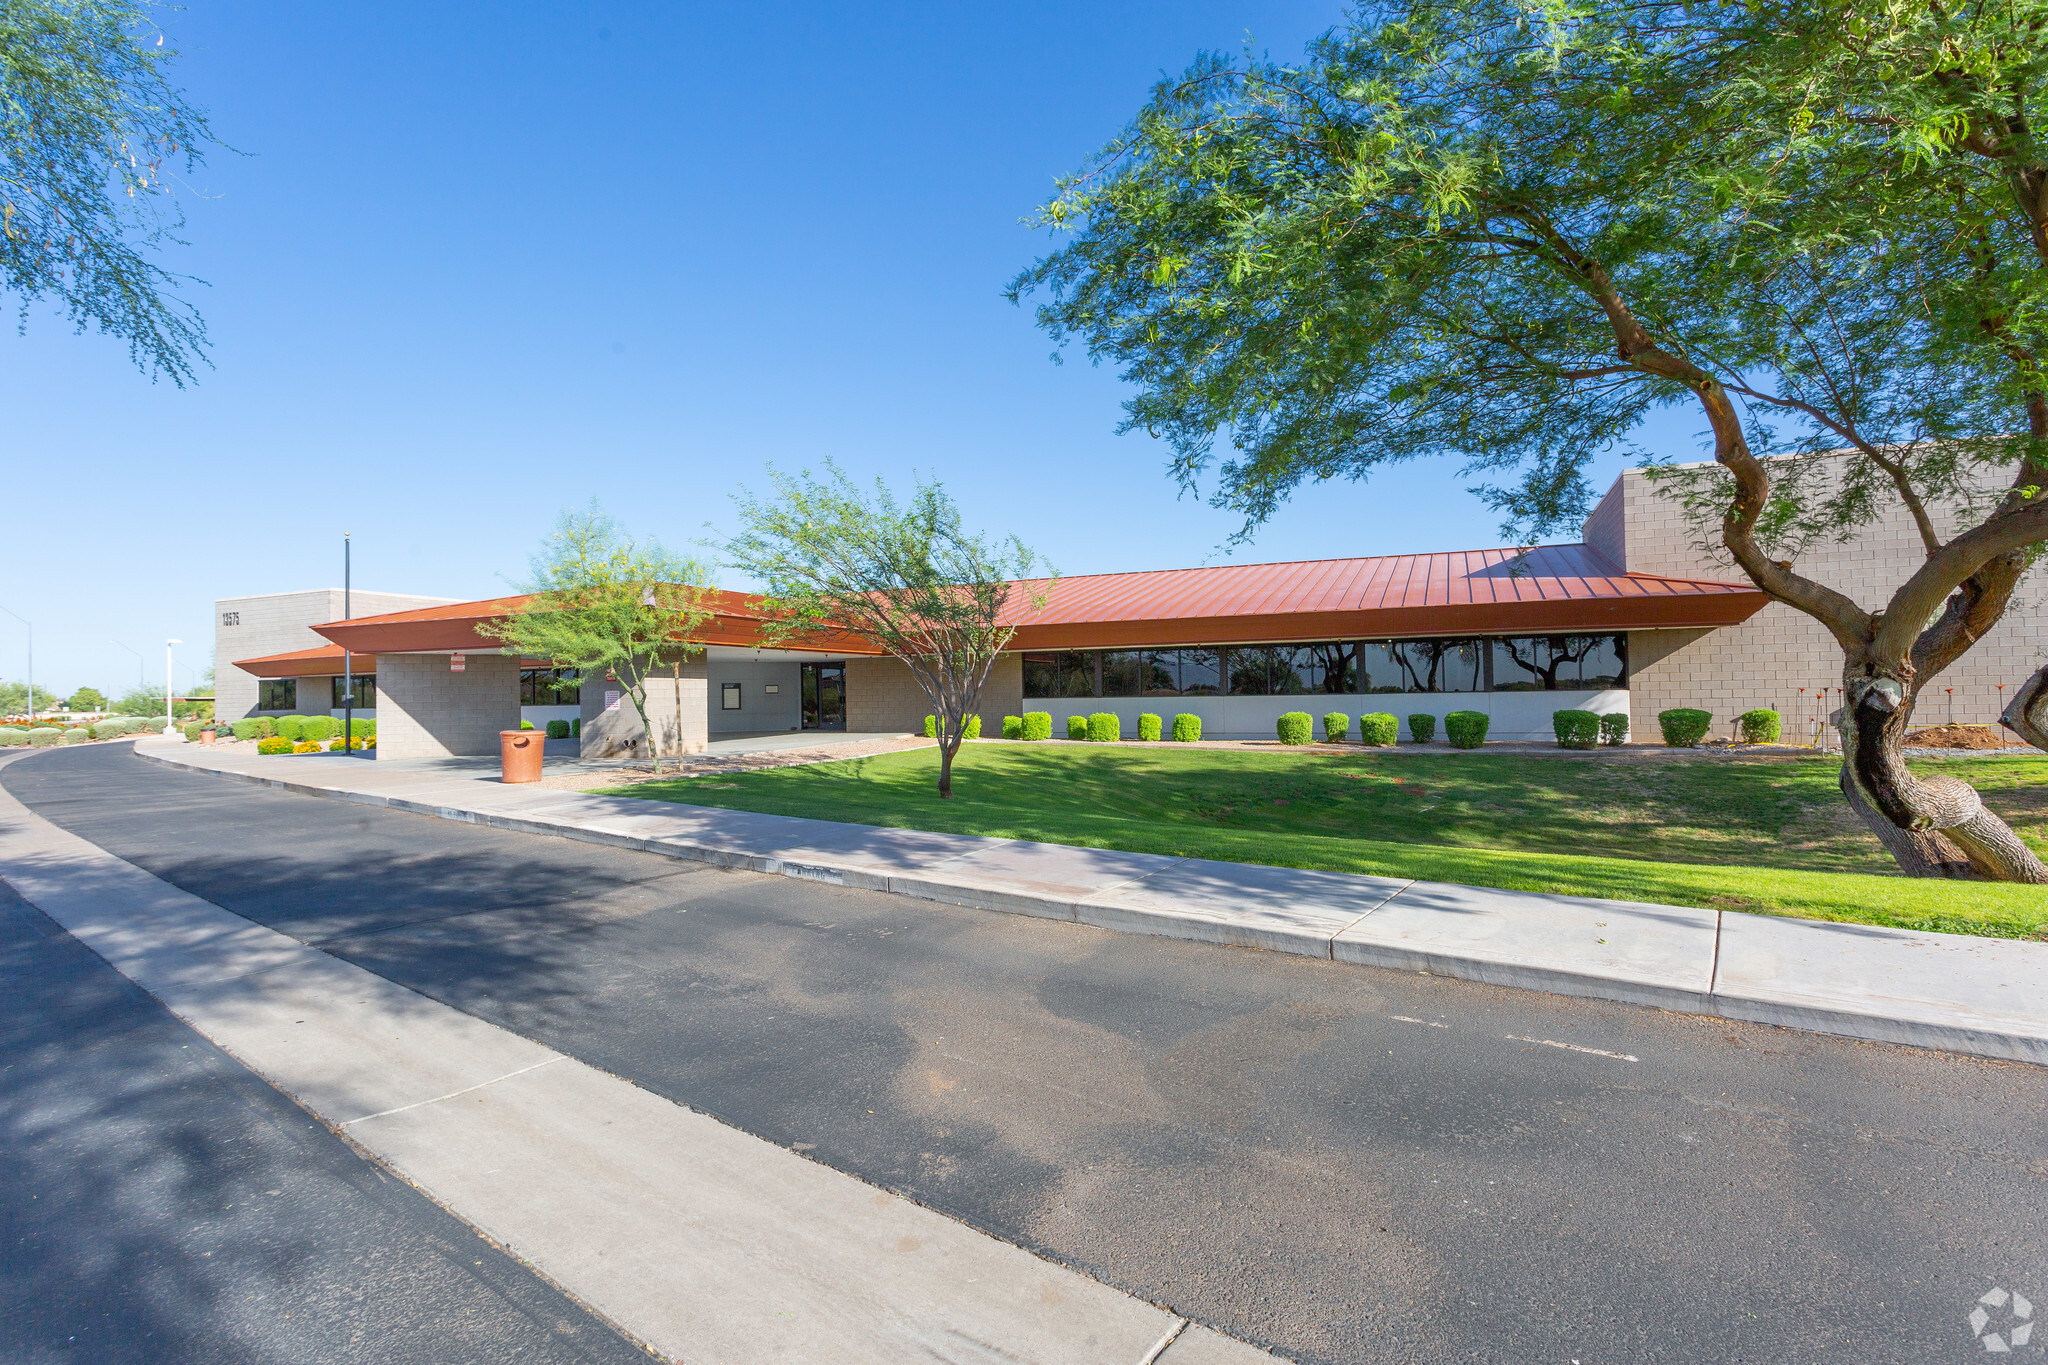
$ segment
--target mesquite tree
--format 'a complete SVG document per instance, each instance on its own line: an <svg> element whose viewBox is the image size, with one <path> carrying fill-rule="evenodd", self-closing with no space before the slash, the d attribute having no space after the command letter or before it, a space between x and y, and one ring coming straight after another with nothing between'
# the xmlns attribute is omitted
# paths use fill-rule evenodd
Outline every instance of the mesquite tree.
<svg viewBox="0 0 2048 1365"><path fill-rule="evenodd" d="M1927 10L1593 3L1573 9L1413 0L1318 40L1300 65L1209 57L1159 86L1134 123L1042 210L1041 224L1073 237L1015 280L1011 295L1042 294L1038 320L1061 342L1076 336L1138 387L1125 423L1170 441L1176 476L1191 487L1210 470L1217 433L1229 440L1213 500L1245 514L1247 534L1302 480L1353 477L1419 455L1458 454L1488 500L1517 540L1577 525L1590 501L1585 462L1627 438L1652 407L1684 404L1705 418L1717 469L1678 491L1717 523L1717 542L1759 589L1822 622L1843 650L1844 795L1908 872L2048 882L2048 868L1958 780L1910 772L1899 749L1918 692L1997 622L2048 527L2048 161L2026 122L2048 55L2048 5L2028 0L1992 15ZM1926 557L1879 612L1798 571L1799 549L1901 505L1919 527Z"/></svg>
<svg viewBox="0 0 2048 1365"><path fill-rule="evenodd" d="M938 483L919 480L908 502L900 502L879 479L868 494L827 460L825 480L806 472L793 478L770 470L776 496L766 503L745 492L735 496L742 529L722 547L728 562L764 585L764 632L772 640L792 642L849 631L868 639L907 666L934 710L940 753L939 795L952 797L952 766L991 669L1015 631L1016 604L1031 612L1044 609L1053 574L1014 536L998 543L964 531L957 507ZM1042 582L1019 584L1042 573Z"/></svg>

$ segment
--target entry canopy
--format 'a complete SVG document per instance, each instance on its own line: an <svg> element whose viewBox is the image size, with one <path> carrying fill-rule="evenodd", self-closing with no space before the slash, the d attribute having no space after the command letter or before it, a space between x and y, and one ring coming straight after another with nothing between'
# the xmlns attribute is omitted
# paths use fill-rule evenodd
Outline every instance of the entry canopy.
<svg viewBox="0 0 2048 1365"><path fill-rule="evenodd" d="M1110 648L1459 635L1526 635L1723 627L1743 622L1763 607L1767 597L1751 584L1627 573L1582 543L1533 547L1077 576L1015 583L1004 610L1013 650ZM342 645L362 656L385 652L492 651L500 645L476 629L517 609L528 598L505 597L330 622L313 628L337 646L323 656L337 663ZM714 589L706 595L713 617L692 636L695 644L766 648L759 597ZM870 640L845 632L791 646L857 657L885 653ZM306 651L238 664L250 671L324 653ZM1032 610L1031 597L1042 590L1048 598L1043 610ZM339 671L325 666L259 676Z"/></svg>

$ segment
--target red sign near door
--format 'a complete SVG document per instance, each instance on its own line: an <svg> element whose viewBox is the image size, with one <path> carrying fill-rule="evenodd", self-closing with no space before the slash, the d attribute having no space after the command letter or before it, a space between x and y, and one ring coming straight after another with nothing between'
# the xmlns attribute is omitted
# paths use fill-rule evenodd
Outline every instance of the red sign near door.
<svg viewBox="0 0 2048 1365"><path fill-rule="evenodd" d="M457 673L466 672L466 657L461 653L452 653L449 657L451 672Z"/></svg>

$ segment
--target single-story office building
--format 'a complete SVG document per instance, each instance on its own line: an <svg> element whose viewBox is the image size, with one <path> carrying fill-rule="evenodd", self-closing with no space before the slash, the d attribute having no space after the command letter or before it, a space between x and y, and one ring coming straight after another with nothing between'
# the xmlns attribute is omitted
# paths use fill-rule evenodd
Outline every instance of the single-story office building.
<svg viewBox="0 0 2048 1365"><path fill-rule="evenodd" d="M1197 713L1208 737L1271 737L1282 712L1388 712L1401 717L1471 709L1489 713L1493 738L1550 738L1556 709L1629 713L1635 739L1654 741L1659 710L1694 705L1714 711L1721 734L1743 709L1772 705L1796 728L1825 707L1812 699L1840 681L1840 652L1816 622L1774 602L1699 548L1674 507L1632 469L1614 483L1577 544L1065 577L1054 583L1044 611L1029 611L1030 583L1011 594L1012 646L993 671L979 708L985 735L998 735L1001 716L1049 710L1059 734L1068 715L1112 710L1133 735L1139 713ZM263 598L221 601L217 648L249 681L254 705L231 706L223 686L221 716L330 710L344 646L371 681L380 756L495 753L500 728L578 717L585 754L627 753L645 742L638 718L615 682L567 677L537 661L507 656L477 627L517 605L513 598L473 602L432 601L351 618L302 621L303 647L264 655L239 654L227 621ZM696 657L650 687L649 713L684 753L724 736L794 730L919 731L928 704L905 667L857 636L809 642L803 650L766 648L752 598L718 591ZM1853 542L1809 551L1801 566L1875 607L1919 560L1918 535L1903 516L1877 524ZM1995 685L2023 680L2043 650L2039 617L2020 611L1951 671L1972 721L1995 717ZM390 595L356 594L368 606Z"/></svg>

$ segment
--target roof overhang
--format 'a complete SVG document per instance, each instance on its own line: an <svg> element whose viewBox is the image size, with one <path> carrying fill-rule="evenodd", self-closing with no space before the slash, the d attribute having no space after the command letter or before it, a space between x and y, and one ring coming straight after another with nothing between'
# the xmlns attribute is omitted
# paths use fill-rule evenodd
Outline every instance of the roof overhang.
<svg viewBox="0 0 2048 1365"><path fill-rule="evenodd" d="M312 649L250 659L233 661L233 666L260 679L271 679L339 675L344 671L344 649L331 645ZM375 656L357 652L349 662L353 672L360 674L374 674L376 662Z"/></svg>

